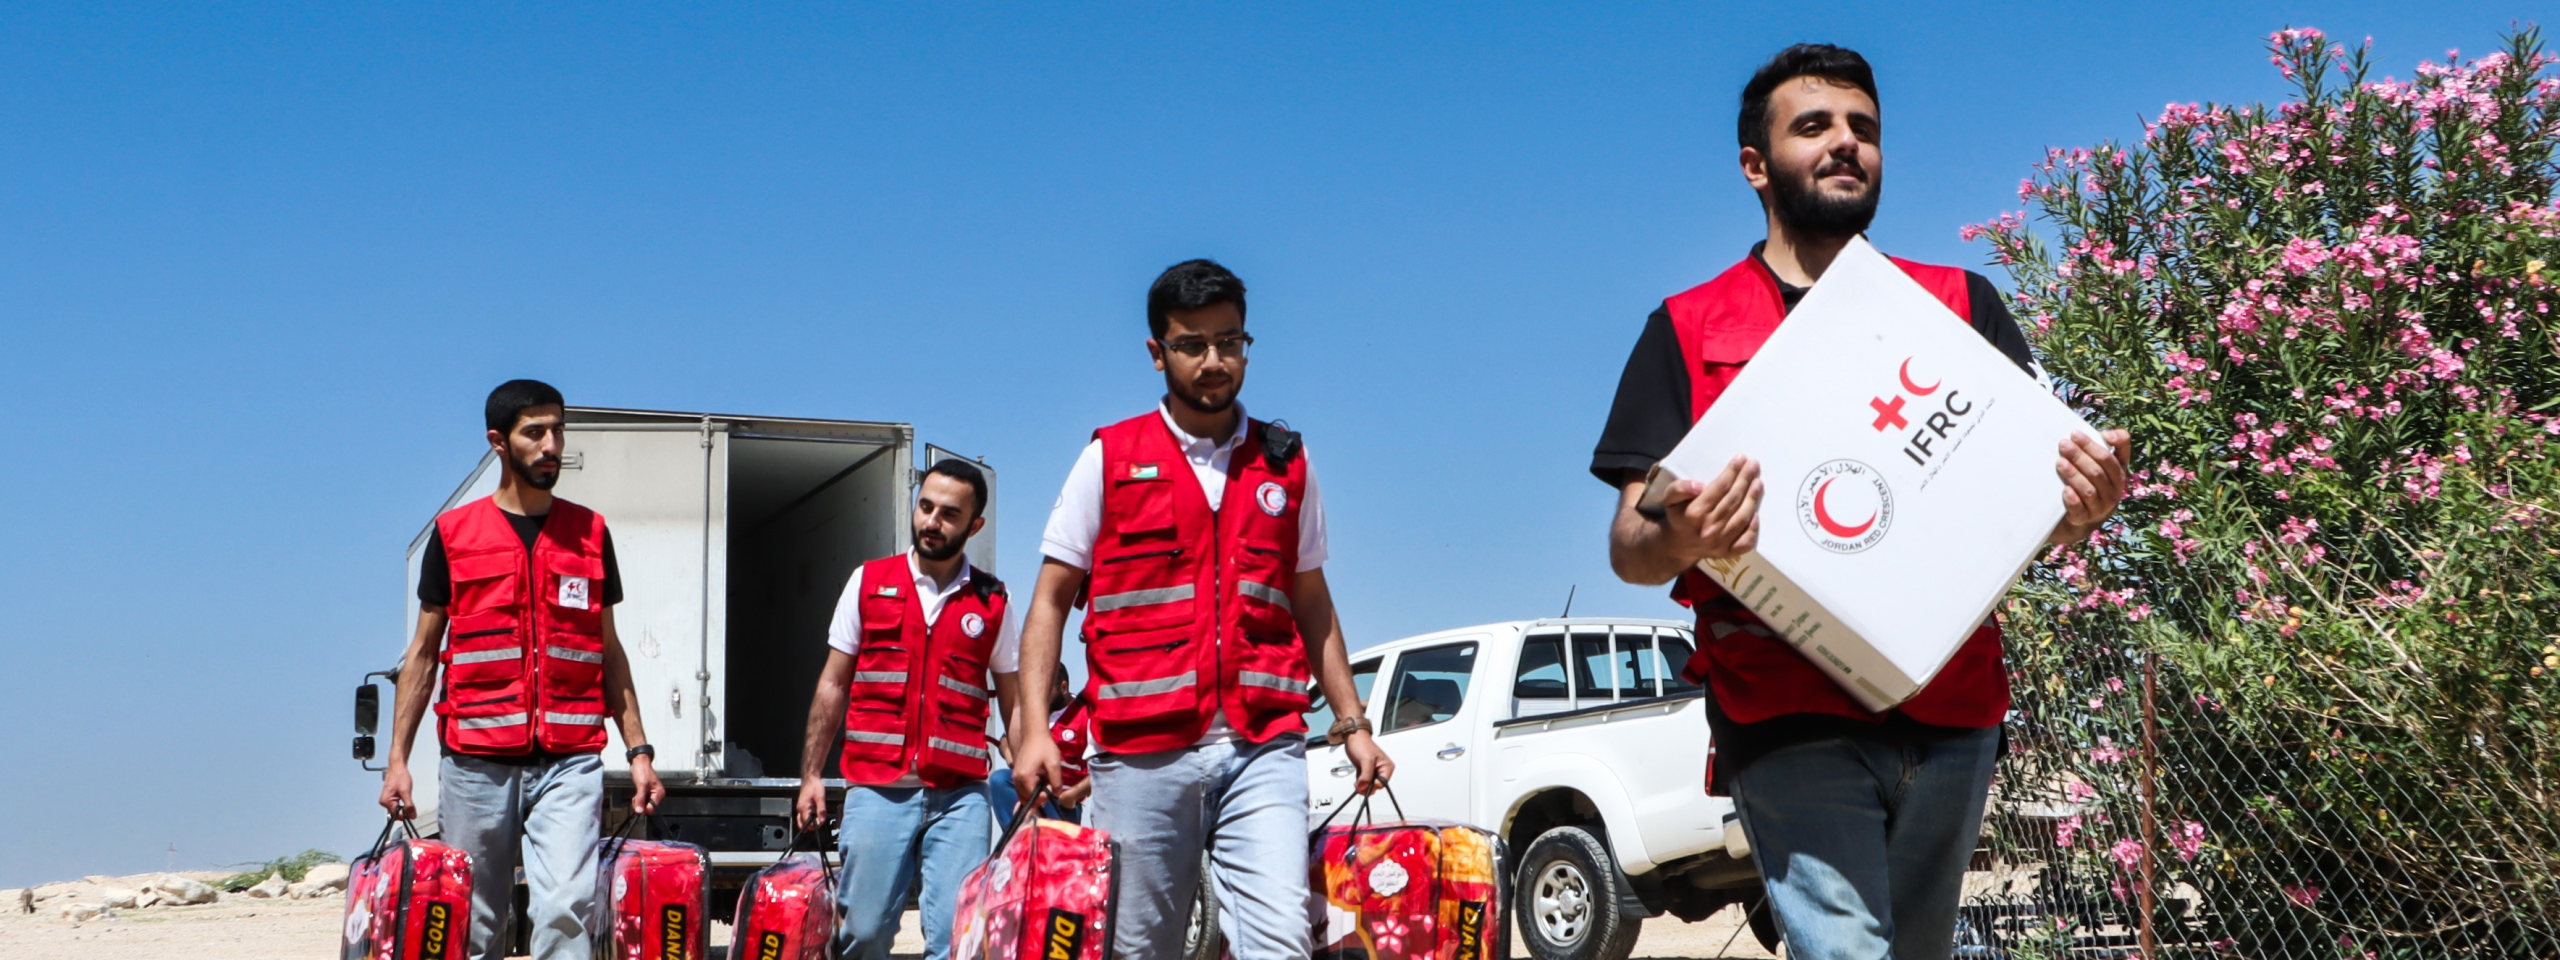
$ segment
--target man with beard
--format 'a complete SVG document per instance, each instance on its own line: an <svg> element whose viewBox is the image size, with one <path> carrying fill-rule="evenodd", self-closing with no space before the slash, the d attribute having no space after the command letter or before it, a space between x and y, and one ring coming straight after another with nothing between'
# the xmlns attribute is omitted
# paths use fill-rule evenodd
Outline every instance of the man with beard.
<svg viewBox="0 0 2560 960"><path fill-rule="evenodd" d="M838 833L843 866L837 885L840 923L833 944L839 960L885 960L908 893L922 876L919 909L928 960L946 960L958 888L968 871L985 857L991 844L990 811L984 784L990 760L986 737L991 688L1003 716L1012 717L1021 623L999 579L970 565L962 550L983 525L989 490L983 472L966 461L948 459L932 464L919 484L912 516L913 548L857 567L840 597L827 637L830 652L816 687L806 730L797 811L800 827L814 830L825 814L824 764L841 733L840 771L848 783Z"/></svg>
<svg viewBox="0 0 2560 960"><path fill-rule="evenodd" d="M1997 622L1983 623L1920 694L1882 715L1866 711L1694 567L1700 560L1738 557L1756 546L1762 482L1756 462L1740 456L1711 480L1681 482L1660 517L1637 511L1648 469L1673 449L1848 242L1865 230L1876 210L1882 175L1877 90L1868 64L1853 51L1826 45L1797 45L1762 66L1744 89L1738 129L1741 173L1762 198L1768 238L1715 280L1670 298L1650 317L1626 366L1590 470L1622 493L1610 536L1613 568L1627 582L1657 585L1678 578L1673 597L1697 610L1699 647L1687 671L1708 681L1707 714L1716 747L1710 789L1733 797L1792 958L1944 957L1949 952L1963 872L1974 848L2009 698ZM2055 469L2064 482L2065 517L2050 534L2054 544L2085 538L2112 512L2125 484L2128 436L2109 430L2104 447L2076 435L2059 443ZM1990 282L1965 270L1897 262L2020 367L2032 370L2026 342Z"/></svg>
<svg viewBox="0 0 2560 960"><path fill-rule="evenodd" d="M1069 606L1083 605L1093 744L1086 822L1124 840L1113 950L1120 960L1171 960L1181 955L1205 850L1210 854L1232 955L1239 960L1302 960L1310 953L1305 815L1309 805L1303 720L1312 677L1342 720L1330 731L1345 747L1365 792L1394 770L1363 720L1322 567L1327 551L1321 502L1299 435L1278 424L1249 419L1237 402L1253 337L1245 331L1245 284L1214 261L1190 260L1164 270L1147 294L1148 350L1168 392L1156 409L1097 431L1071 471L1043 535L1045 560L1026 621L1022 717L1045 717ZM1059 749L1045 726L1012 724L1015 780L1023 793L1063 782Z"/></svg>
<svg viewBox="0 0 2560 960"><path fill-rule="evenodd" d="M470 854L474 879L468 956L488 960L503 958L518 862L529 890L532 956L546 960L584 960L590 953L589 913L604 792L601 759L610 717L629 746L634 813L649 814L663 796L612 613L624 590L606 522L591 510L553 496L563 448L564 398L539 380L512 380L496 388L485 402L486 440L504 465L497 492L439 515L421 560L419 623L398 675L393 737L380 802L395 818L415 815L408 755L442 666L445 682L436 709L442 753L438 820L443 840Z"/></svg>

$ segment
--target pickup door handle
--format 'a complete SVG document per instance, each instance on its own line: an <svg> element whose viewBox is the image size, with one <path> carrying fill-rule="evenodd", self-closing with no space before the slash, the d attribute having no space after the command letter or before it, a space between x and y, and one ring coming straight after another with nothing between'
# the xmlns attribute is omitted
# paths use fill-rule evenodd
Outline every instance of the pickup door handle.
<svg viewBox="0 0 2560 960"><path fill-rule="evenodd" d="M1442 760L1453 760L1465 754L1466 748L1451 743L1438 751L1435 755Z"/></svg>
<svg viewBox="0 0 2560 960"><path fill-rule="evenodd" d="M1351 763L1347 762L1331 768L1331 775L1337 777L1346 777L1350 776L1354 773L1355 769Z"/></svg>

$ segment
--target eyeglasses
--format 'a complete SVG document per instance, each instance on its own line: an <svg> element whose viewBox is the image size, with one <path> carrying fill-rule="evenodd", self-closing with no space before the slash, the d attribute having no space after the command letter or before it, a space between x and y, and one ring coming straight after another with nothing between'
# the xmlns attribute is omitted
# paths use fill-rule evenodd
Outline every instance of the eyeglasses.
<svg viewBox="0 0 2560 960"><path fill-rule="evenodd" d="M1198 339L1187 339L1157 342L1164 348L1187 358L1198 359L1214 348L1223 357L1239 360L1247 359L1248 349L1255 339L1249 334L1235 334L1214 340Z"/></svg>

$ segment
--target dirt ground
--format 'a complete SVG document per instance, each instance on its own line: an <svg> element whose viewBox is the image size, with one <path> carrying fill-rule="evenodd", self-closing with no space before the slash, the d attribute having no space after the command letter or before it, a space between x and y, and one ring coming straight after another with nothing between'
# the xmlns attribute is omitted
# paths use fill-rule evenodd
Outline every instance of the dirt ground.
<svg viewBox="0 0 2560 960"><path fill-rule="evenodd" d="M49 912L34 914L0 913L0 957L16 960L158 960L181 957L193 960L332 960L337 957L343 898L297 901L231 900L203 906L119 911L115 918L74 923ZM1667 916L1648 921L1634 953L1637 958L1769 957L1747 931L1734 935L1742 918L1737 910L1729 909L1698 924L1686 924ZM920 957L922 946L914 912L907 913L892 952L900 958ZM729 930L715 925L712 943L726 943ZM1522 957L1515 935L1513 955Z"/></svg>

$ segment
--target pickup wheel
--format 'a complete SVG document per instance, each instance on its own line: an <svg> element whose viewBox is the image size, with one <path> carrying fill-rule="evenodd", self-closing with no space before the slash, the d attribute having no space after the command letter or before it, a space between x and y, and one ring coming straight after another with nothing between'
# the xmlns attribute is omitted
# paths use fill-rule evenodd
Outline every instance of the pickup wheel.
<svg viewBox="0 0 2560 960"><path fill-rule="evenodd" d="M1644 917L1624 910L1624 882L1604 842L1581 827L1565 826L1550 829L1529 844L1518 873L1513 899L1516 919L1527 951L1535 960L1624 960L1631 954Z"/></svg>

